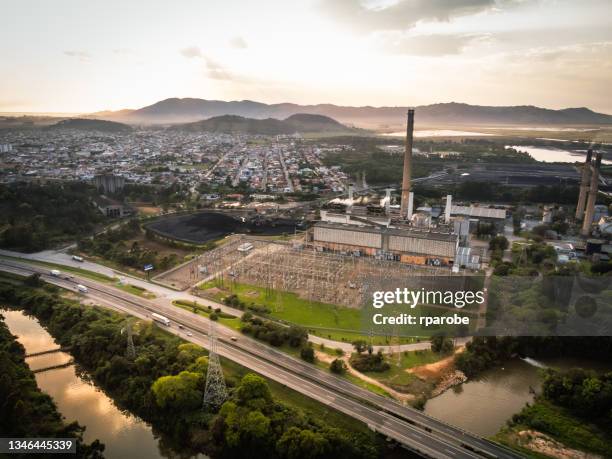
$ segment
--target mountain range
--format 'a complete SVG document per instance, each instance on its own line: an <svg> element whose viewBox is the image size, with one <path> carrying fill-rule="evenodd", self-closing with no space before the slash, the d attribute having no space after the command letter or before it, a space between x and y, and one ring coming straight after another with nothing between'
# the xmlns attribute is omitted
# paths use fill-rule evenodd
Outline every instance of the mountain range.
<svg viewBox="0 0 612 459"><path fill-rule="evenodd" d="M359 129L348 127L327 116L308 114L294 114L283 120L272 118L260 119L250 118L234 115L226 115L218 116L196 122L173 125L169 129L195 132L206 131L213 132L255 134L272 135L300 133L321 133L350 134L359 133Z"/></svg>
<svg viewBox="0 0 612 459"><path fill-rule="evenodd" d="M374 107L370 106L354 107L329 104L309 105L300 105L291 103L269 104L247 100L239 101L225 101L188 98L169 98L139 109L99 112L88 115L86 117L115 121L130 124L168 124L189 123L226 115L232 115L247 118L285 120L295 114L309 114L326 116L345 124L372 129L388 129L404 125L407 107ZM612 115L598 113L584 107L555 110L531 106L481 106L453 102L419 106L415 107L415 121L417 125L545 125L612 124Z"/></svg>

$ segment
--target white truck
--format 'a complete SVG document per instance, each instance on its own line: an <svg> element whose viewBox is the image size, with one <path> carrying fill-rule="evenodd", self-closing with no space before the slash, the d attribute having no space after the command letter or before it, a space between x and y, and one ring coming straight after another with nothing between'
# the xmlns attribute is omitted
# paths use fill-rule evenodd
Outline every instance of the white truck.
<svg viewBox="0 0 612 459"><path fill-rule="evenodd" d="M54 269L50 271L50 274L55 277L59 277L60 275L60 271L56 269Z"/></svg>
<svg viewBox="0 0 612 459"><path fill-rule="evenodd" d="M88 288L85 286L81 284L78 284L77 286L77 290L82 293L86 293L88 292Z"/></svg>
<svg viewBox="0 0 612 459"><path fill-rule="evenodd" d="M164 316L161 315L153 312L151 316L154 321L161 323L164 325L169 327L170 325L170 320Z"/></svg>

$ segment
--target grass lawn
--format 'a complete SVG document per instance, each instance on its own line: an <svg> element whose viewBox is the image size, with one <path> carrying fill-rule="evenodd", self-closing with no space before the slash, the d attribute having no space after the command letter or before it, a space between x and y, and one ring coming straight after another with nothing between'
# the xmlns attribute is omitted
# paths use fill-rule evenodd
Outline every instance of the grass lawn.
<svg viewBox="0 0 612 459"><path fill-rule="evenodd" d="M436 362L450 356L452 354L439 354L435 353L430 350L419 350L417 351L407 351L401 352L398 359L397 353L391 356L386 356L386 360L390 365L390 369L383 372L363 372L368 376L377 380L384 384L403 392L408 392L416 394L422 393L426 393L429 388L429 384L422 381L415 375L407 371L408 369L431 363Z"/></svg>
<svg viewBox="0 0 612 459"><path fill-rule="evenodd" d="M214 310L195 302L180 300L176 300L172 302L174 305L190 312L194 312L194 308L196 309L195 313L205 317L209 317L209 316ZM219 315L218 322L219 323L237 331L240 331L241 325L240 319L232 315L222 312L217 314Z"/></svg>
<svg viewBox="0 0 612 459"><path fill-rule="evenodd" d="M29 264L38 265L60 270L61 271L75 274L97 281L108 283L112 283L115 279L105 275L79 268L65 265L42 261L26 259L4 256L0 256L2 258L13 260Z"/></svg>
<svg viewBox="0 0 612 459"><path fill-rule="evenodd" d="M225 289L221 289L215 281L209 281L200 285L199 288L204 291L214 288L219 289L209 296L220 303L228 294L236 294L241 301L247 304L254 304L266 306L271 312L266 316L282 322L300 325L306 328L312 334L337 341L350 342L361 339L366 339L369 343L371 338L360 332L362 325L361 309L351 308L309 300L299 297L296 293L274 290L270 295L265 288L247 284L236 283L226 284ZM391 337L375 335L371 337L373 345L386 345L391 343ZM399 337L400 344L416 342L415 338L409 337Z"/></svg>
<svg viewBox="0 0 612 459"><path fill-rule="evenodd" d="M123 284L118 282L113 285L117 288L122 290L128 293L149 299L152 299L156 297L156 295L149 291L141 287L129 284Z"/></svg>

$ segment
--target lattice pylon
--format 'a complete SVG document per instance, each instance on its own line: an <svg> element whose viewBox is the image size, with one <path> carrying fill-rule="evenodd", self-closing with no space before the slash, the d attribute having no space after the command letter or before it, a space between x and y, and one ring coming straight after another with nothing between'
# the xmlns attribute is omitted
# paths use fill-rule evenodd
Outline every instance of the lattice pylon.
<svg viewBox="0 0 612 459"><path fill-rule="evenodd" d="M133 341L132 320L127 318L125 327L121 330L126 332L127 347L126 348L126 357L130 360L134 360L136 357L136 352L135 347Z"/></svg>
<svg viewBox="0 0 612 459"><path fill-rule="evenodd" d="M210 321L209 340L209 358L206 382L205 391L203 399L203 407L208 410L216 410L227 400L227 391L224 376L217 352L217 344L215 324L214 321Z"/></svg>

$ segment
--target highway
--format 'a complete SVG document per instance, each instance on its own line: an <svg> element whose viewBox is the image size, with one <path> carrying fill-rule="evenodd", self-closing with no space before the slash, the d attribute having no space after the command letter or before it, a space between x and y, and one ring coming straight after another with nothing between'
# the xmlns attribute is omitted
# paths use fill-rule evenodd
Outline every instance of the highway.
<svg viewBox="0 0 612 459"><path fill-rule="evenodd" d="M423 413L361 388L344 379L318 369L307 363L271 348L264 344L242 335L235 342L231 339L237 332L216 324L219 354L248 368L367 424L372 429L396 441L405 447L427 457L438 458L470 458L479 457L502 458L516 458L521 456L503 447L430 417ZM82 296L98 304L115 309L148 320L152 312L157 312L169 318L173 324L184 326L184 330L170 326L168 331L204 347L208 347L207 334L210 324L208 319L176 307L161 305L130 294L108 285L77 276L67 279L50 275L48 269L15 261L0 260L0 270L27 275L37 271L48 282L76 292L76 282L88 286L89 292ZM185 334L188 329L192 336Z"/></svg>

